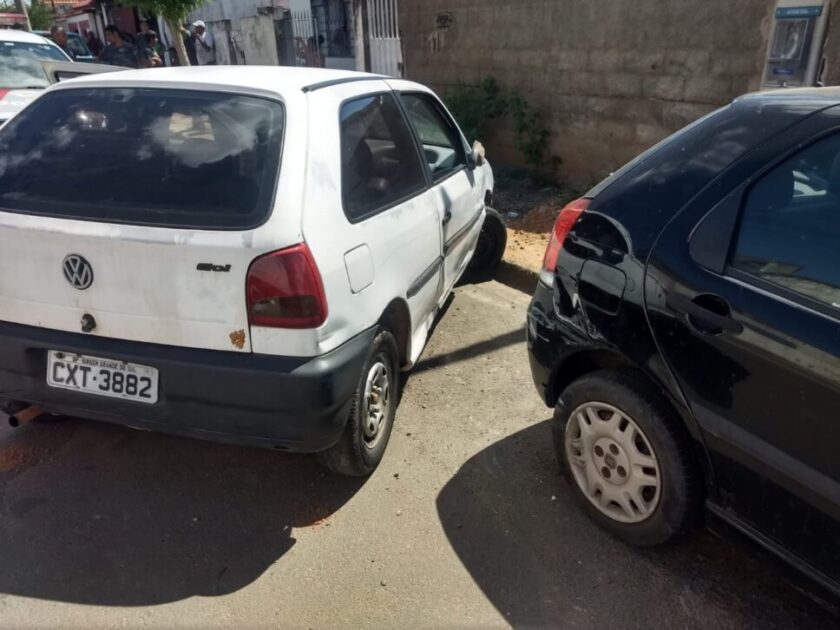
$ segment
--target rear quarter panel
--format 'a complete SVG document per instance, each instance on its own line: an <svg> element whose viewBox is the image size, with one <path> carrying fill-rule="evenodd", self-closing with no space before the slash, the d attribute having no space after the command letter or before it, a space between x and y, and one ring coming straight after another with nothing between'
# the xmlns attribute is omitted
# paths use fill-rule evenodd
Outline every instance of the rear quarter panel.
<svg viewBox="0 0 840 630"><path fill-rule="evenodd" d="M797 95L768 98L758 95L745 97L678 132L632 162L590 192L592 200L588 209L572 230L560 255L555 295L560 318L584 331L594 343L607 344L656 377L682 409L686 408L682 394L660 354L645 314L646 301L661 299L663 291L656 278L647 274L646 268L651 250L660 234L688 203L708 187L723 173L758 145L800 121L805 116L829 105L816 99L805 100ZM602 304L616 298L610 295L616 274L602 272L580 277L585 261L591 261L621 273L626 280L620 306L615 313L606 313Z"/></svg>
<svg viewBox="0 0 840 630"><path fill-rule="evenodd" d="M670 378L670 373L661 359L646 319L645 306L645 264L634 252L630 235L618 221L595 212L585 212L565 241L559 257L554 290L554 305L556 318L565 338L575 340L565 348L565 356L558 357L559 365L578 351L596 349L605 350L623 358L625 363L639 367L664 388L674 403L682 405L682 399Z"/></svg>
<svg viewBox="0 0 840 630"><path fill-rule="evenodd" d="M768 99L757 96L744 98L676 134L639 158L594 190L591 205L572 230L560 254L554 292L555 306L560 326L572 331L582 346L609 349L644 371L664 392L699 445L703 444L700 430L688 407L685 397L662 353L650 326L648 308L665 301L665 280L648 269L649 257L659 236L687 205L713 187L719 177L759 145L800 121L805 116L828 106L815 99L807 101L795 96ZM709 473L711 468L703 447L700 457ZM618 287L622 288L621 300L617 298Z"/></svg>
<svg viewBox="0 0 840 630"><path fill-rule="evenodd" d="M439 290L438 282L430 281L420 293L409 298L407 292L410 285L440 254L439 222L432 216L430 190L421 193L413 199L358 223L351 224L343 212L342 202L340 123L339 114L342 103L350 99L391 90L385 81L359 81L313 91L306 95L309 117L306 129L309 139L306 150L296 152L305 168L299 181L305 181L300 222L301 236L313 253L324 283L329 312L326 322L315 331L296 331L257 329L253 332L255 345L261 351L282 353L291 339L302 339L308 344L308 352L314 355L329 352L378 322L388 306L395 299L402 301L412 313L412 331L424 325L421 316L434 310ZM408 350L409 357L420 353L417 347ZM347 273L359 273L352 281Z"/></svg>

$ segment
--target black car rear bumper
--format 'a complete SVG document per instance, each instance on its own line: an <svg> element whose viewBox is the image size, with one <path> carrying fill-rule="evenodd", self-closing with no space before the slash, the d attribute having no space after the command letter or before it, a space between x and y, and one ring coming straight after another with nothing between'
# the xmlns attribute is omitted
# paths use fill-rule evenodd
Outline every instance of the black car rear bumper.
<svg viewBox="0 0 840 630"><path fill-rule="evenodd" d="M541 397L548 406L554 406L555 399L552 384L552 375L554 367L558 364L559 357L558 352L564 343L562 337L558 334L554 321L552 289L539 281L528 310L527 319L527 345L531 370L534 383Z"/></svg>
<svg viewBox="0 0 840 630"><path fill-rule="evenodd" d="M19 402L39 405L45 412L70 415L187 436L301 452L316 452L328 448L338 440L345 426L356 386L375 331L371 328L331 352L315 358L285 357L172 347L111 339L0 322L0 404ZM155 367L159 372L159 400L154 405L52 388L46 384L47 354L49 350L103 357Z"/></svg>

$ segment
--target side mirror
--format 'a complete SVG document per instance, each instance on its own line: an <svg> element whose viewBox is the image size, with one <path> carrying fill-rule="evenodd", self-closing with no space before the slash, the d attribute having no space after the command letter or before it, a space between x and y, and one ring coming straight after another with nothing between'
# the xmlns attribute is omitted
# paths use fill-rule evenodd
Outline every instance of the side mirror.
<svg viewBox="0 0 840 630"><path fill-rule="evenodd" d="M478 141L475 141L472 150L472 154L473 160L476 166L481 166L485 163L486 159L486 152L484 147L482 143Z"/></svg>

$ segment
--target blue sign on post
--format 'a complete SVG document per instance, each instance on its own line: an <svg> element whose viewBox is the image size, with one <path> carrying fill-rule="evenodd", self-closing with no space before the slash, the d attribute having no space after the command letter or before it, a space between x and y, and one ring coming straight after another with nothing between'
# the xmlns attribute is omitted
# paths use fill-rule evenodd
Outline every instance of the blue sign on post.
<svg viewBox="0 0 840 630"><path fill-rule="evenodd" d="M805 6L801 7L780 7L776 9L776 19L806 18L817 17L821 16L823 10L823 6Z"/></svg>

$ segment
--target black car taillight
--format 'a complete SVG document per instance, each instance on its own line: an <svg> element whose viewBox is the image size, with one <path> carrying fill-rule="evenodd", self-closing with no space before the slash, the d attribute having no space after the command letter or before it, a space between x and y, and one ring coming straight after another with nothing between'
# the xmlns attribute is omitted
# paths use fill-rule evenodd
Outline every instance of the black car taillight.
<svg viewBox="0 0 840 630"><path fill-rule="evenodd" d="M586 198L582 198L571 202L561 210L556 220L544 258L543 265L543 269L553 274L556 268L559 255L566 237L576 222L589 205L591 200Z"/></svg>

